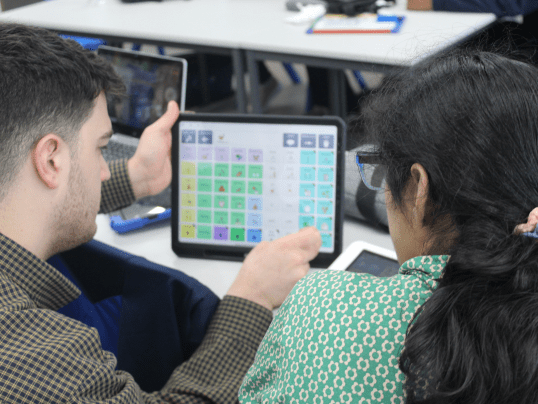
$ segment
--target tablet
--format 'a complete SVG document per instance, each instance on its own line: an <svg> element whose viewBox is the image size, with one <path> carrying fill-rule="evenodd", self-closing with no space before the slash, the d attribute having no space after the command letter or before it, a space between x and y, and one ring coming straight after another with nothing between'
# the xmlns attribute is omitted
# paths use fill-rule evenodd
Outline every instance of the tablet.
<svg viewBox="0 0 538 404"><path fill-rule="evenodd" d="M399 270L400 266L395 252L387 249L383 248L361 241L356 241L349 246L329 267L329 269L340 270L344 270L354 272L368 273L380 277L389 277L397 274Z"/></svg>
<svg viewBox="0 0 538 404"><path fill-rule="evenodd" d="M298 117L258 115L182 114L173 128L172 149L173 180L172 185L172 247L176 255L190 257L241 260L260 241L271 241L309 226L316 226L322 234L322 244L319 255L310 263L314 267L327 267L341 253L342 245L344 157L345 145L345 124L339 117Z"/></svg>

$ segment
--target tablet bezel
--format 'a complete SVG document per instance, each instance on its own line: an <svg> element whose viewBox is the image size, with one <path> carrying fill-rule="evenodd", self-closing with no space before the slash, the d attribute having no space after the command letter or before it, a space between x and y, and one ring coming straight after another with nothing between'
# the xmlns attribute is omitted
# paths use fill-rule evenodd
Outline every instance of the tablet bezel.
<svg viewBox="0 0 538 404"><path fill-rule="evenodd" d="M362 252L366 251L398 262L396 252L385 248L381 247L362 241L355 241L347 247L337 259L332 263L330 265L328 269L335 270L342 270L347 271Z"/></svg>
<svg viewBox="0 0 538 404"><path fill-rule="evenodd" d="M336 151L337 172L335 184L335 215L334 238L334 251L330 253L322 252L309 264L313 267L326 268L341 254L343 234L343 208L345 168L344 155L346 144L346 127L344 121L338 117L284 116L244 114L182 114L172 128L172 237L172 249L178 256L191 258L216 259L242 261L253 247L238 247L179 242L179 235L180 204L179 195L179 175L180 157L179 150L180 146L179 127L181 121L240 123L292 124L307 125L332 125L337 127L337 141L338 147Z"/></svg>

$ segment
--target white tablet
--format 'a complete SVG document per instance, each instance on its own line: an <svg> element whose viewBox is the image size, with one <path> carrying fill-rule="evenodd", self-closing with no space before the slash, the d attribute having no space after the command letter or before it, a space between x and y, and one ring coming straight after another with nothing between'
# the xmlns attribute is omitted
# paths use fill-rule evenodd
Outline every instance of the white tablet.
<svg viewBox="0 0 538 404"><path fill-rule="evenodd" d="M384 248L361 241L356 241L349 246L329 267L329 269L338 270L344 270L354 272L368 273L380 277L389 277L397 274L400 266L395 252Z"/></svg>

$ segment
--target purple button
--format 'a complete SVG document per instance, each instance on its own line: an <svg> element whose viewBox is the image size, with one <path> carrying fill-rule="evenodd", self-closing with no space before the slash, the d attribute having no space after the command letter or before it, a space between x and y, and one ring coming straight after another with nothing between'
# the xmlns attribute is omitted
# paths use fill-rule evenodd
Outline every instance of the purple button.
<svg viewBox="0 0 538 404"><path fill-rule="evenodd" d="M214 239L217 240L227 240L228 238L228 228L226 227L215 226L214 229Z"/></svg>

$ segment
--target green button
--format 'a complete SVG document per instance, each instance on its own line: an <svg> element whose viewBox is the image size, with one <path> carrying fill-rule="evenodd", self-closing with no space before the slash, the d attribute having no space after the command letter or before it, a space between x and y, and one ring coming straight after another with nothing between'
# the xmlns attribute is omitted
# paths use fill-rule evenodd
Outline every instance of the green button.
<svg viewBox="0 0 538 404"><path fill-rule="evenodd" d="M210 208L211 206L211 195L205 194L199 194L198 197L197 206L199 207Z"/></svg>
<svg viewBox="0 0 538 404"><path fill-rule="evenodd" d="M199 163L198 168L198 175L201 176L211 176L212 174L212 164L210 163Z"/></svg>
<svg viewBox="0 0 538 404"><path fill-rule="evenodd" d="M197 229L197 237L200 239L211 239L211 226L198 226Z"/></svg>
<svg viewBox="0 0 538 404"><path fill-rule="evenodd" d="M227 164L217 163L219 164L215 164L215 176L218 177L228 177L229 175L229 165Z"/></svg>
<svg viewBox="0 0 538 404"><path fill-rule="evenodd" d="M244 226L245 224L245 214L241 212L231 212L231 225L240 226L238 225Z"/></svg>
<svg viewBox="0 0 538 404"><path fill-rule="evenodd" d="M214 223L217 224L221 225L224 224L228 224L228 212L224 211L215 211L214 214Z"/></svg>
<svg viewBox="0 0 538 404"><path fill-rule="evenodd" d="M198 190L201 192L210 192L212 191L211 186L211 179L198 179Z"/></svg>
<svg viewBox="0 0 538 404"><path fill-rule="evenodd" d="M244 241L245 239L245 229L243 228L231 228L231 240L234 241Z"/></svg>
<svg viewBox="0 0 538 404"><path fill-rule="evenodd" d="M263 166L259 165L249 165L249 173L248 171L249 178L257 179L261 179L263 175Z"/></svg>
<svg viewBox="0 0 538 404"><path fill-rule="evenodd" d="M243 164L232 164L231 172L231 176L234 178L245 178L246 176L246 166Z"/></svg>
<svg viewBox="0 0 538 404"><path fill-rule="evenodd" d="M197 222L200 223L211 223L211 211L209 210L198 210L197 215Z"/></svg>

